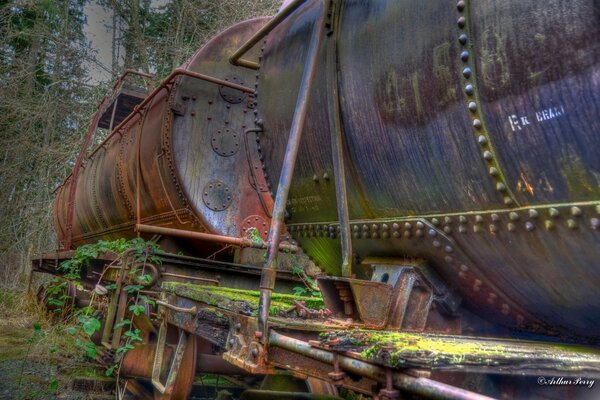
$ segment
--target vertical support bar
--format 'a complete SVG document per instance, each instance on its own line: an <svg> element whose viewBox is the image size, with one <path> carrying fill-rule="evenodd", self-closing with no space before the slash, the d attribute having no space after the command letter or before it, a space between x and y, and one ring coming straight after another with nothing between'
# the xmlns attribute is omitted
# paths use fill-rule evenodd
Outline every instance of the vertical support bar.
<svg viewBox="0 0 600 400"><path fill-rule="evenodd" d="M335 36L328 41L327 56L327 84L328 104L332 107L332 111L328 113L329 117L335 184L336 193L337 209L340 227L340 233L342 256L342 264L341 268L342 276L347 277L352 277L352 249L350 223L347 196L346 178L344 160L344 153L345 145L340 112L340 104L338 87L337 36L334 32ZM342 7L338 3L336 7ZM331 25L335 27L335 23Z"/></svg>
<svg viewBox="0 0 600 400"><path fill-rule="evenodd" d="M111 133L113 129L114 121L115 116L119 98L117 95L114 102L110 120L108 132Z"/></svg>
<svg viewBox="0 0 600 400"><path fill-rule="evenodd" d="M320 5L320 12L314 26L297 100L291 127L276 195L266 254L266 262L261 275L258 323L259 335L262 342L267 341L267 322L269 313L271 294L275 285L277 256L286 204L295 166L300 141L309 103L309 99L315 76L318 58L325 26L327 9L325 0L321 0Z"/></svg>

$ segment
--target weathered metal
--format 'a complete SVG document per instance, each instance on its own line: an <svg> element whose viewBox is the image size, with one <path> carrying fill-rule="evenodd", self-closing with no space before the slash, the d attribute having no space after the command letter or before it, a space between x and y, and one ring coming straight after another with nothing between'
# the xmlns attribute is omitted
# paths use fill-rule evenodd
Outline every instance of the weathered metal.
<svg viewBox="0 0 600 400"><path fill-rule="evenodd" d="M393 373L393 386L400 389L432 399L490 400L490 397L485 396L438 382L425 378L419 378L400 373ZM280 334L271 329L269 341L270 346L279 347L328 364L333 364L334 358L334 353L312 347L307 343L297 339ZM344 370L361 376L365 376L383 383L387 382L387 373L386 369L355 359L339 355L338 360L340 367Z"/></svg>
<svg viewBox="0 0 600 400"><path fill-rule="evenodd" d="M243 237L242 222L247 216L257 215L269 222L272 200L258 195L254 189L248 188L245 179L251 172L264 182L262 169L255 169L255 161L246 157L247 151L225 157L212 151L206 134L189 135L191 131L213 132L216 123L241 134L247 130L253 119L252 113L254 89L248 83L252 81L252 71L237 72L227 61L228 55L264 23L265 19L257 19L239 24L217 37L202 49L181 68L175 70L87 156L80 176L69 178L57 191L55 206L55 218L58 237L64 247L70 247L69 237L77 245L100 238L133 237L135 224L152 225L214 233L220 236ZM223 182L231 191L228 202L232 205L223 210L211 210L202 200L202 190L205 184L215 178ZM199 184L196 171L205 163L217 164L224 158L228 159L222 170L210 169L218 175ZM245 101L232 103L219 94L226 88L244 94ZM69 212L73 212L72 227L67 223ZM74 201L69 201L69 192L74 192ZM205 156L197 155L200 149L207 152ZM241 139L237 144L243 146Z"/></svg>
<svg viewBox="0 0 600 400"><path fill-rule="evenodd" d="M338 24L333 32L337 45L336 57L327 54L331 49L321 47L315 82L288 200L288 226L305 251L330 275L340 275L344 258L338 233L346 223L338 223L336 184L323 178L325 174L338 181L333 160L336 147L328 138L337 134L329 121L338 112L343 130L350 221L354 262L372 256L426 259L446 282L459 291L469 309L504 324L542 333L593 336L600 324L600 271L597 267L600 222L597 212L600 164L594 152L600 145L597 133L600 116L598 3L590 0L564 1L465 2L459 11L456 1L449 4L384 1L342 2ZM295 108L294 94L300 84L302 60L316 15L313 2L308 2L275 28L267 40L260 69L258 110L265 130L260 146L268 156L267 172L272 178L285 168L283 157ZM359 264L352 269L358 278L369 278L370 268ZM338 76L335 83L328 83L327 74L334 59ZM340 101L339 112L331 100L333 90L337 90ZM323 224L333 228L333 235L315 229ZM428 223L426 228L414 229L415 223Z"/></svg>
<svg viewBox="0 0 600 400"><path fill-rule="evenodd" d="M263 242L258 242L247 237L233 237L186 230L138 224L136 226L136 230L143 233L150 233L170 236L183 237L192 239L196 239L204 241L233 245L241 247L249 247L263 249L267 249L267 244ZM279 251L283 251L295 253L299 250L297 246L286 243L278 243Z"/></svg>
<svg viewBox="0 0 600 400"><path fill-rule="evenodd" d="M261 279L261 292L258 328L265 340L267 337L267 323L272 292L275 286L277 261L280 238L283 227L283 222L289 190L292 183L293 175L305 121L307 117L307 109L313 87L319 51L324 34L326 21L326 14L328 10L328 3L324 0L318 3L318 15L313 26L311 37L300 86L297 95L296 104L284 157L284 162L281 172L273 209L271 226L269 234L265 265Z"/></svg>
<svg viewBox="0 0 600 400"><path fill-rule="evenodd" d="M101 239L141 236L158 240L165 250L194 255L156 254L164 262L148 269L153 281L142 285L144 295L162 297L136 323L143 328L145 340L124 359L123 375L154 380L155 394L135 381L131 389L143 397L185 398L196 369L192 364L208 353L222 362L213 369L230 373L276 374L282 368L301 379L318 379L323 387L340 387L385 399L397 398L402 390L431 398L483 398L452 385L466 387L460 372L493 374L492 396L510 383L510 368L520 367L519 374L549 373L598 375L598 350L522 340L532 333L559 336L566 342L597 343L600 323L600 270L597 266L600 241L600 158L596 157L600 116L600 46L599 3L594 0L507 1L501 4L492 0L420 3L409 1L294 0L286 2L277 16L243 22L218 35L155 88L128 116L106 103L94 119L72 175L56 190L55 223L62 250L34 261L35 269L60 275L57 264L74 256L71 247ZM100 255L80 272L85 288L105 297L109 283L117 283L106 310L102 339L108 358L124 339L115 324L128 316L127 307L133 299L122 286L136 281L135 262L126 255L119 263L112 255ZM325 302L278 292L314 291L303 270L329 274L318 279ZM99 117L109 131L101 144L85 156ZM298 392L267 387L244 396L284 397ZM171 376L165 381L166 360L175 359ZM209 360L199 370L211 371ZM154 372L147 360L156 358ZM156 338L155 326L164 326Z"/></svg>

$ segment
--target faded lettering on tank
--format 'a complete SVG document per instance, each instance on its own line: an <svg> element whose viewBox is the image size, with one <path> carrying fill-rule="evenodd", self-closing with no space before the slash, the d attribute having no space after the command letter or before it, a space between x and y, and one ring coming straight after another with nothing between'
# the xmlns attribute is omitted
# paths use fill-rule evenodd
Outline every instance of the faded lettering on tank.
<svg viewBox="0 0 600 400"><path fill-rule="evenodd" d="M564 106L559 106L555 107L552 107L536 111L531 115L522 115L512 114L508 116L508 121L511 128L513 132L522 130L528 126L534 123L541 123L558 118L562 116L566 113Z"/></svg>
<svg viewBox="0 0 600 400"><path fill-rule="evenodd" d="M288 204L290 211L295 212L305 212L309 211L311 212L320 210L320 204L322 201L321 196L317 195L312 195L308 196L289 198Z"/></svg>

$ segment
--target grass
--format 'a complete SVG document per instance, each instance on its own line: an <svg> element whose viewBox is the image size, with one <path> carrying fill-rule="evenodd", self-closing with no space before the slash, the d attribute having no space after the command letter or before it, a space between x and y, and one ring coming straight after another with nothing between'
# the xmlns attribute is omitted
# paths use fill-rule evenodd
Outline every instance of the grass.
<svg viewBox="0 0 600 400"><path fill-rule="evenodd" d="M65 333L63 324L37 304L34 296L23 293L0 290L0 376L4 377L0 391L0 398L15 399L47 399L59 397L71 399L86 399L85 394L71 390L71 382L75 376L103 376L102 371L97 369L93 363L84 359L82 351L74 346L73 337Z"/></svg>

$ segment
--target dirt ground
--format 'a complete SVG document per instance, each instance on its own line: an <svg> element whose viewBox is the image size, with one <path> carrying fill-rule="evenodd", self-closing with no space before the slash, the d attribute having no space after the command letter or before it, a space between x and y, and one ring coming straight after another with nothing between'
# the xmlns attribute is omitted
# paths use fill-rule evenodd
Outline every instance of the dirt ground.
<svg viewBox="0 0 600 400"><path fill-rule="evenodd" d="M34 300L23 293L8 292L0 290L0 382L0 399L12 400L65 399L92 399L91 394L73 389L73 383L76 377L104 379L104 371L85 359L82 350L76 348L72 337L65 333L60 324L53 324L50 317L36 305Z"/></svg>

